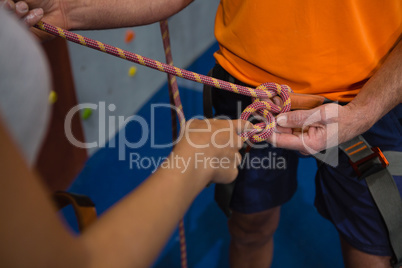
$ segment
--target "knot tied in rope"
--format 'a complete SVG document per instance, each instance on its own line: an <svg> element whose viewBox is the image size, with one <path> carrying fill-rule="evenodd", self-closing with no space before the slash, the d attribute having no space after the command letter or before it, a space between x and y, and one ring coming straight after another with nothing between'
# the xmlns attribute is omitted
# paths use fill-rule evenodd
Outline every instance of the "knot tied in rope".
<svg viewBox="0 0 402 268"><path fill-rule="evenodd" d="M253 98L253 103L246 107L246 108L241 114L240 118L244 120L249 120L251 115L255 119L262 121L253 125L254 129L250 131L244 132L241 135L244 142L248 140L253 143L261 142L267 140L272 134L276 126L276 120L273 114L278 115L278 114L290 111L291 103L289 93L291 91L290 87L285 85L281 85L274 83L265 83L260 85L255 89L259 90L264 91L269 98L279 95L283 102L283 106L281 107L273 103L262 100L259 98Z"/></svg>

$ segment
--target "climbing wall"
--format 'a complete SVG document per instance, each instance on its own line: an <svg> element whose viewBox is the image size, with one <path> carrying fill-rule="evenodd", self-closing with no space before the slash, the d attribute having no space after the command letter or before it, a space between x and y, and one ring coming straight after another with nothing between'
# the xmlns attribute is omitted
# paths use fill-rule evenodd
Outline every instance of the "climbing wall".
<svg viewBox="0 0 402 268"><path fill-rule="evenodd" d="M79 103L90 103L99 105L99 102L105 102L106 112L106 128L99 124L99 109L93 109L92 113L87 110L81 110L86 141L91 142L97 142L98 146L89 149L89 153L92 154L107 141L107 137L112 137L120 127L118 123L118 116L130 117L146 103L166 81L166 74L119 59L75 44L69 43L74 78ZM191 63L215 41L213 33L215 14L219 0L204 0L194 2L178 14L169 19L169 24L173 57L176 66L184 68ZM159 23L150 25L130 28L96 31L83 31L77 32L90 38L164 62L164 55ZM109 116L116 117L116 123L109 132ZM132 40L127 40L127 30L132 31L136 34ZM112 112L108 108L111 103L116 106ZM99 138L100 132L105 134L106 139Z"/></svg>

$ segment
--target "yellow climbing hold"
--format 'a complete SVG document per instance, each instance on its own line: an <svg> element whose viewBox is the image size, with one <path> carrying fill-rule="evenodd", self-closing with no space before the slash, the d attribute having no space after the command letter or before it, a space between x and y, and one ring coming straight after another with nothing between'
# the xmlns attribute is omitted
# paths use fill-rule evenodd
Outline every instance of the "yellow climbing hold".
<svg viewBox="0 0 402 268"><path fill-rule="evenodd" d="M131 77L135 76L135 75L137 71L136 67L134 66L130 67L129 70L128 75Z"/></svg>
<svg viewBox="0 0 402 268"><path fill-rule="evenodd" d="M48 99L49 103L52 104L53 104L57 101L58 97L56 92L52 90L49 94Z"/></svg>

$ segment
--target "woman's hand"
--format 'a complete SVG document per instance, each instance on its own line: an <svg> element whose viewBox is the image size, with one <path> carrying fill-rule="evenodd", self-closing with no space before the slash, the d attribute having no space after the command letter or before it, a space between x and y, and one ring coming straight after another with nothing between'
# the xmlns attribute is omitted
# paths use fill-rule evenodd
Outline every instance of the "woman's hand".
<svg viewBox="0 0 402 268"><path fill-rule="evenodd" d="M250 123L243 120L217 120L213 119L209 120L189 120L181 134L181 139L174 149L174 153L190 160L190 164L194 167L197 174L206 176L208 182L223 183L231 183L237 176L238 172L237 168L241 161L241 156L238 150L243 146L243 142L238 134L244 131Z"/></svg>

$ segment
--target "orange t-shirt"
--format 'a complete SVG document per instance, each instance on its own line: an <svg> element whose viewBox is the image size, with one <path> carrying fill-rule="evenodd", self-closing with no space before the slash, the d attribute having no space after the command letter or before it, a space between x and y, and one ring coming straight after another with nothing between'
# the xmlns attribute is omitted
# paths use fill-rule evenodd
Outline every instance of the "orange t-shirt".
<svg viewBox="0 0 402 268"><path fill-rule="evenodd" d="M395 44L402 32L402 0L396 0L284 0L221 0L216 16L215 33L221 49L214 54L217 62L232 75L238 79L253 86L268 82L274 82L288 85L297 93L319 94L333 100L344 101L351 101L366 81L377 69Z"/></svg>

